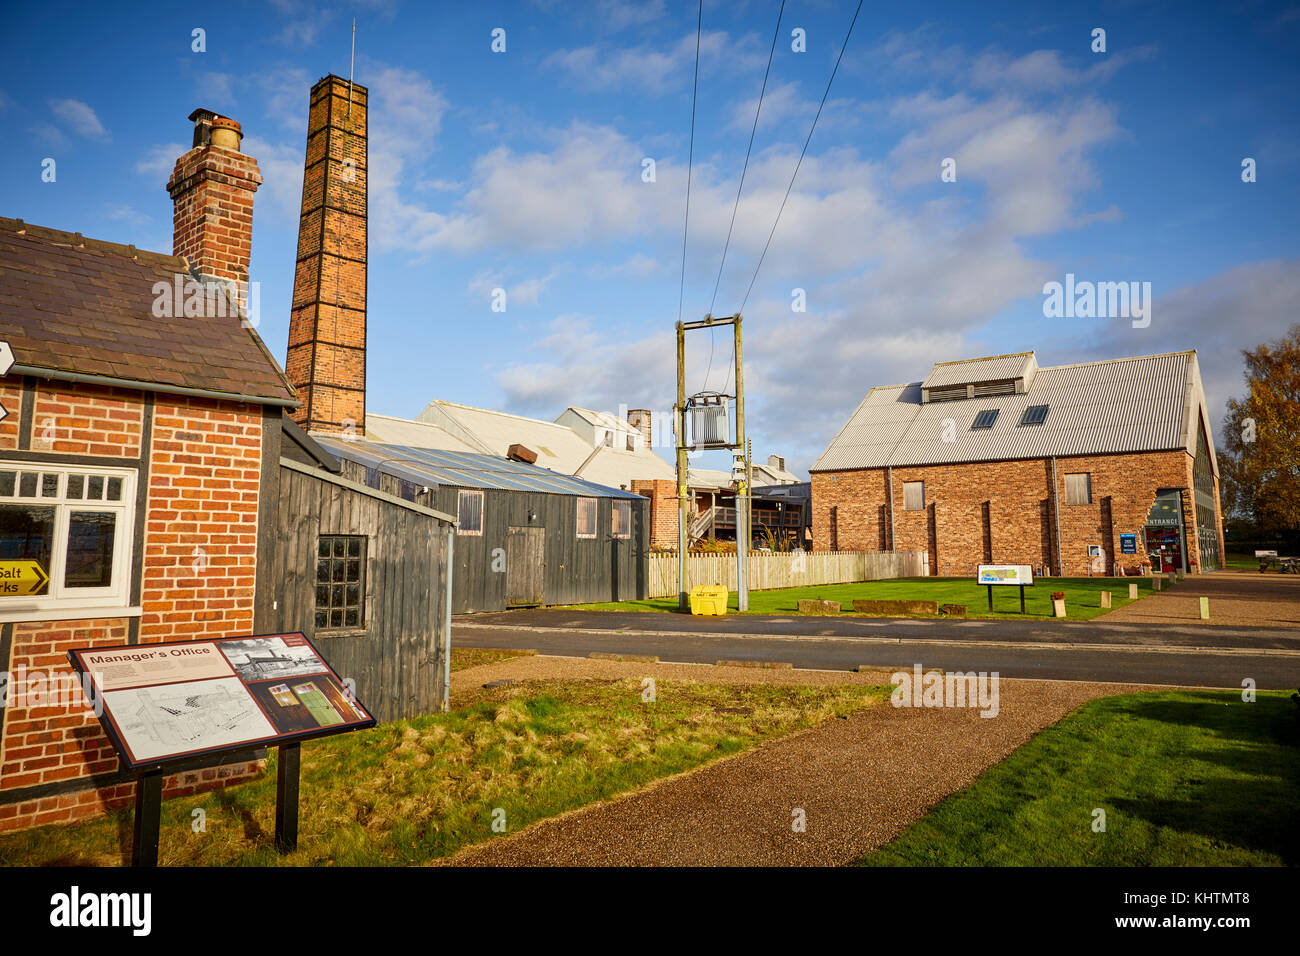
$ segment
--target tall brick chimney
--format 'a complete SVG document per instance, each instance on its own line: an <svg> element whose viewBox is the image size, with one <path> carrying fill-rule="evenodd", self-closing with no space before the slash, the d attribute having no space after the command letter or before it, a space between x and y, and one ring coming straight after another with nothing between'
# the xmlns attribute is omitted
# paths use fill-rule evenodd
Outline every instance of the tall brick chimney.
<svg viewBox="0 0 1300 956"><path fill-rule="evenodd" d="M291 416L308 431L364 434L367 259L367 89L331 74L320 80L311 90L299 238L285 370L303 403Z"/></svg>
<svg viewBox="0 0 1300 956"><path fill-rule="evenodd" d="M173 254L184 256L201 275L241 283L235 290L241 306L245 307L251 248L253 197L262 180L256 160L240 152L242 133L239 123L209 110L197 109L188 117L194 124L192 148L179 157L166 187L174 202Z"/></svg>

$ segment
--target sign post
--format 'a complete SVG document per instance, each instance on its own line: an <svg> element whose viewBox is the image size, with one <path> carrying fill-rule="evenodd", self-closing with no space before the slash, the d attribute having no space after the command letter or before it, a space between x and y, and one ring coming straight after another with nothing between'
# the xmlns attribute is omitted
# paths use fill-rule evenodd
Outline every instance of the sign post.
<svg viewBox="0 0 1300 956"><path fill-rule="evenodd" d="M160 832L163 775L160 770L142 775L137 781L132 844L132 866L139 868L152 868L157 866Z"/></svg>
<svg viewBox="0 0 1300 956"><path fill-rule="evenodd" d="M284 853L297 848L300 742L374 726L376 722L302 633L138 645L75 648L67 653L73 668L92 691L98 718L125 768L138 774L132 866L157 866L163 774L211 765L219 759L252 759L266 747L279 746L275 844Z"/></svg>
<svg viewBox="0 0 1300 956"><path fill-rule="evenodd" d="M275 832L275 843L281 853L296 851L298 834L300 763L300 743L295 743L280 745L277 766L277 796Z"/></svg>
<svg viewBox="0 0 1300 956"><path fill-rule="evenodd" d="M977 583L987 586L989 611L993 612L993 587L998 586L1018 586L1020 595L1020 613L1025 614L1025 587L1034 585L1032 567L1025 565L978 565Z"/></svg>

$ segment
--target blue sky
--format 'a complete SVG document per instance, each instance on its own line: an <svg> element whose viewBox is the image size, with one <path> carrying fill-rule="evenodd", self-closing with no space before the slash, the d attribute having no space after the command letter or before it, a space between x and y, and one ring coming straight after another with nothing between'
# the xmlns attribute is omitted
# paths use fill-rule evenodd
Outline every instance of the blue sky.
<svg viewBox="0 0 1300 956"><path fill-rule="evenodd" d="M554 419L566 406L671 408L697 5L666 0L453 4L277 2L188 10L171 5L27 4L6 10L0 90L0 215L170 252L172 208L163 184L191 135L186 116L199 105L239 119L266 181L256 197L252 275L262 286L260 334L281 361L285 351L310 85L328 72L347 75L350 18L358 18L356 80L371 89L368 410L412 417L433 397ZM1223 399L1240 389L1240 350L1281 336L1300 310L1300 7L1295 4L966 3L864 6L792 194L745 309L747 416L757 458L780 452L800 471L812 463L871 386L922 379L932 362L1035 348L1041 365L1197 348L1217 423ZM708 312L780 2L705 3L683 316ZM853 0L788 1L715 312L739 308L855 8ZM1045 319L1042 286L1072 273L1082 280L1151 282L1152 324L1135 329L1127 319ZM697 332L690 340L690 389L725 387L729 342ZM492 289L507 289L507 312L491 311ZM1244 157L1257 161L1257 182L1241 182ZM491 52L492 29L506 30L506 52ZM193 28L206 30L206 53L191 51ZM941 162L956 159L956 182L941 182ZM45 157L58 163L55 183L39 178ZM1092 52L1094 28L1106 30L1106 52ZM793 289L804 289L807 311L792 312ZM791 50L794 29L806 31L806 52ZM655 160L655 182L642 182L644 159Z"/></svg>

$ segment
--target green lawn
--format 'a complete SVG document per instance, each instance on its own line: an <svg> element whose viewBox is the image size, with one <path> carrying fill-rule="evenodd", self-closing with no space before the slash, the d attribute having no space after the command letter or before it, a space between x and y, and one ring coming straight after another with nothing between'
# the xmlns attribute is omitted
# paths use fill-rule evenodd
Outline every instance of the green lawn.
<svg viewBox="0 0 1300 956"><path fill-rule="evenodd" d="M797 600L818 599L841 601L842 613L852 614L853 599L915 599L968 606L968 616L1001 619L1052 618L1051 593L1057 590L1065 594L1067 618L1075 620L1087 620L1105 613L1100 606L1100 591L1110 589L1115 609L1130 603L1127 585L1136 582L1139 589L1139 599L1151 592L1151 578L1042 578L1032 587L1026 589L1026 614L1019 614L1019 588L1002 586L994 588L994 613L988 613L987 589L966 578L942 578L926 577L750 592L748 614L788 615L797 613ZM671 612L678 610L676 598L580 605L572 609ZM729 605L732 611L737 611L738 594L731 592Z"/></svg>
<svg viewBox="0 0 1300 956"><path fill-rule="evenodd" d="M655 703L645 703L640 679L590 681L526 682L485 692L471 707L302 744L299 850L285 857L274 851L275 751L260 779L222 790L164 801L159 865L412 865L445 857L470 844L494 838L493 814L499 807L510 833L536 821L624 793L886 699L890 688L855 685L833 687L725 686L659 680ZM129 857L132 812L126 809L101 819L0 835L0 866L39 865L117 866ZM206 814L206 832L194 832L191 825L195 808Z"/></svg>
<svg viewBox="0 0 1300 956"><path fill-rule="evenodd" d="M1166 692L1094 700L1036 737L965 790L950 797L889 844L861 861L862 865L1019 866L1223 866L1300 864L1300 727L1296 706L1284 692L1261 692L1256 702L1244 703L1239 692ZM1105 810L1105 832L1093 831L1094 809Z"/></svg>

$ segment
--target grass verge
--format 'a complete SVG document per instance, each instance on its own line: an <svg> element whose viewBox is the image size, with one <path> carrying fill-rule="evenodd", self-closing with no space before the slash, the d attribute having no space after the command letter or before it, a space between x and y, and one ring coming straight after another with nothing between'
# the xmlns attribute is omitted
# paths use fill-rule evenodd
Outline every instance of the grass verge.
<svg viewBox="0 0 1300 956"><path fill-rule="evenodd" d="M1043 732L961 792L948 798L886 846L860 861L868 866L1228 866L1300 864L1300 724L1296 706L1284 692L1261 692L1254 703L1244 703L1239 692L1179 692L1108 697L1091 702ZM1105 832L1093 832L1096 809L1105 811Z"/></svg>
<svg viewBox="0 0 1300 956"><path fill-rule="evenodd" d="M616 796L888 698L888 687L842 686L790 687L762 685L722 686L670 681L658 681L656 703L643 703L640 679L528 682L488 691L462 710L384 724L373 729L302 744L300 849L284 857L274 851L275 753L263 777L244 785L164 802L159 865L411 865L445 857L470 844L493 838L493 810L504 809L509 833L535 821ZM0 865L120 865L129 858L131 811L69 826L50 826L0 836ZM192 831L194 809L204 810L206 831Z"/></svg>
<svg viewBox="0 0 1300 956"><path fill-rule="evenodd" d="M1019 589L1014 587L994 587L994 612L988 612L987 588L967 578L937 578L927 577L759 591L749 593L749 614L778 615L797 615L797 601L803 599L840 601L844 614L856 616L881 616L856 614L852 609L852 600L930 600L942 604L966 605L971 619L1052 619L1051 592L1064 592L1068 620L1089 620L1107 612L1100 605L1100 591L1111 590L1114 609L1133 603L1128 597L1129 583L1138 583L1139 599L1151 593L1151 578L1041 578L1034 587L1026 589L1026 613L1019 612ZM677 612L676 598L664 598L570 606L565 610L601 610ZM732 591L728 605L732 612L738 613L738 595Z"/></svg>

